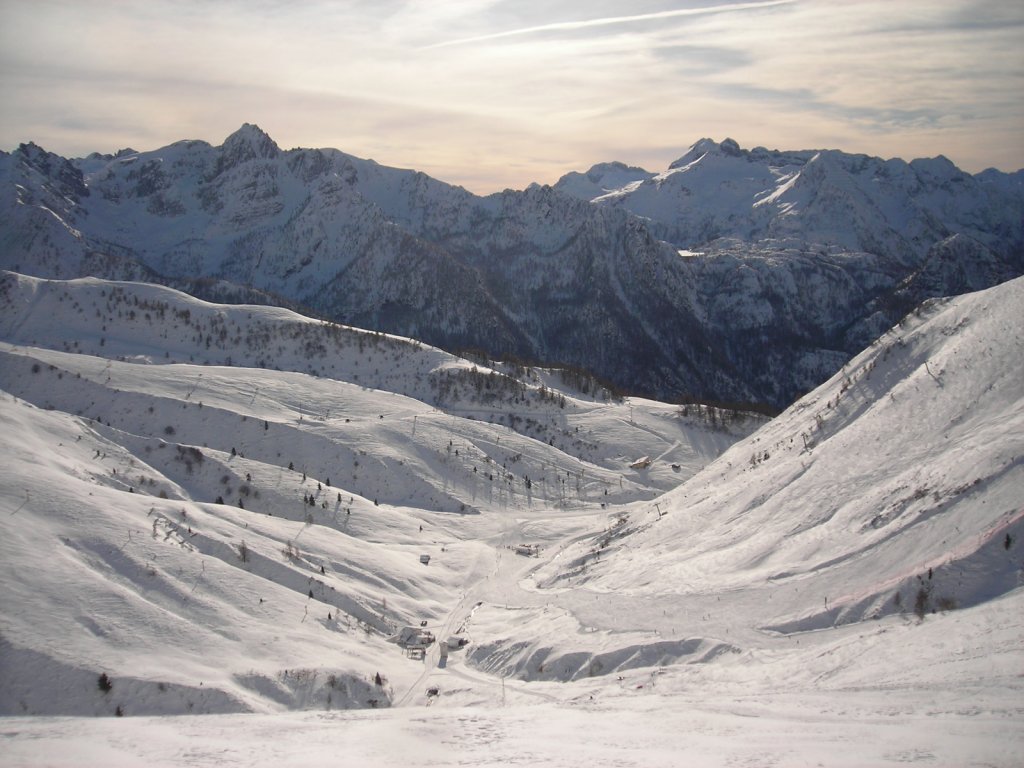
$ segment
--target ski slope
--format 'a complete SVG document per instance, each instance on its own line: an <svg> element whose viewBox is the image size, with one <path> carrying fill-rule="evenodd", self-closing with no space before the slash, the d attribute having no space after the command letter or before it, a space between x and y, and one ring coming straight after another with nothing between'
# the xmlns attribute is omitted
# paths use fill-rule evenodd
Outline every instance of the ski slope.
<svg viewBox="0 0 1024 768"><path fill-rule="evenodd" d="M1024 747L1022 577L1024 402L1024 280L926 306L773 421L567 389L555 372L463 360L414 341L320 323L279 309L211 305L157 286L96 281L47 281L6 273L0 322L4 462L0 462L0 565L6 590L0 618L2 764L303 765L343 757L354 764L413 765L771 764L778 765L1013 765ZM417 660L389 641L402 627L422 625L440 641L462 637L466 646L443 655L437 641Z"/></svg>

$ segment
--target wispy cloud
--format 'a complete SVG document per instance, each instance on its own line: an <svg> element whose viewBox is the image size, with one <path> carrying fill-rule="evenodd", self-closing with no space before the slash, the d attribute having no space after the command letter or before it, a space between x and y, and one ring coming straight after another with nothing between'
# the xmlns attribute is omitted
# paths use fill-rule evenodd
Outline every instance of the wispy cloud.
<svg viewBox="0 0 1024 768"><path fill-rule="evenodd" d="M243 122L258 122L282 146L332 146L391 165L413 167L481 192L555 180L562 173L612 159L662 169L698 137L732 137L742 144L784 148L831 147L887 156L945 155L972 171L990 165L1012 170L1024 166L1024 45L1024 4L993 0L800 0L768 2L697 0L517 0L309 0L300 4L276 0L152 0L135 4L121 0L0 0L0 150L30 139L66 156L130 146L143 150L188 137L218 143Z"/></svg>
<svg viewBox="0 0 1024 768"><path fill-rule="evenodd" d="M762 9L775 6L792 4L798 0L764 0L760 2L733 3L695 8L679 9L624 16L617 16L584 20L553 23L498 32L436 43L422 47L422 50L456 46L543 33L566 31L574 31L591 28L705 15Z"/></svg>

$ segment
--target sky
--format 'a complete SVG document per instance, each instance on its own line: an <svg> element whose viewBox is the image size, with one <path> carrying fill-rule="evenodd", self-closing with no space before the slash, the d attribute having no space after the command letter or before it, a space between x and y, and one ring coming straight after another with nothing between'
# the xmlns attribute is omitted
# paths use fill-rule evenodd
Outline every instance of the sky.
<svg viewBox="0 0 1024 768"><path fill-rule="evenodd" d="M562 174L612 159L660 171L702 136L779 149L831 148L906 159L944 154L967 171L1024 169L1024 3L1014 0L753 0L308 0L0 0L0 151L30 140L63 156L158 148L181 139L202 139L216 145L245 122L257 123L282 147L332 147L391 166L413 168L480 193L556 181Z"/></svg>

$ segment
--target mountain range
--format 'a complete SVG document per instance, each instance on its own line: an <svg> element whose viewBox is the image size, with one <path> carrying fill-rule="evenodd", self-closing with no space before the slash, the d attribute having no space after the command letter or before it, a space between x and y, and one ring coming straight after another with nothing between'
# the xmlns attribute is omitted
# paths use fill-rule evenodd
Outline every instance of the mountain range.
<svg viewBox="0 0 1024 768"><path fill-rule="evenodd" d="M908 162L826 151L743 150L733 141L700 140L662 174L609 162L546 185L481 197L414 171L390 168L332 149L282 149L258 127L246 124L217 147L187 140L156 150L66 159L29 143L0 156L0 267L37 277L66 278L85 276L164 283L210 300L279 304L354 325L416 338L447 350L481 350L486 356L583 367L623 391L658 397L757 403L780 409L824 380L922 300L989 287L1024 272L1024 174L989 170L970 176L943 158Z"/></svg>

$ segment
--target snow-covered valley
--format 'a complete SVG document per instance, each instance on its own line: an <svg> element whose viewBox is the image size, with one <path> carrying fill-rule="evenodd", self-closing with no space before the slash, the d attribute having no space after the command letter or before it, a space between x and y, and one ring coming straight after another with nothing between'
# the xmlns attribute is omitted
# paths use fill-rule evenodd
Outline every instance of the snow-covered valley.
<svg viewBox="0 0 1024 768"><path fill-rule="evenodd" d="M0 465L0 563L5 591L0 618L0 763L7 765L305 765L330 759L353 765L501 765L742 765L1014 765L1024 750L1024 617L1021 535L1024 531L1024 279L923 307L777 418L612 396L589 379L548 370L462 359L412 340L325 323L272 307L212 305L158 286L95 280L51 281L5 273L0 284L0 379L4 458Z"/></svg>

